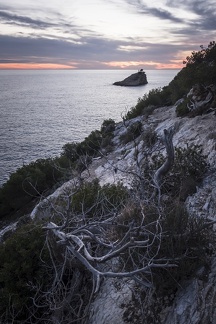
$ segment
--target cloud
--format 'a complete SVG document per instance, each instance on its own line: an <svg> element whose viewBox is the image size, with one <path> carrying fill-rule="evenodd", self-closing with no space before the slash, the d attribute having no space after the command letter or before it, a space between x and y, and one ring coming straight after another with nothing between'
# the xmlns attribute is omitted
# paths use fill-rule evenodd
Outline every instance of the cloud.
<svg viewBox="0 0 216 324"><path fill-rule="evenodd" d="M55 24L48 22L47 22L40 20L36 20L29 17L23 16L18 15L14 14L1 10L0 11L0 19L1 19L3 23L15 25L29 26L32 28L42 29L55 26Z"/></svg>
<svg viewBox="0 0 216 324"><path fill-rule="evenodd" d="M30 10L30 9L23 11L21 15L14 8L5 7L5 9L0 11L0 23L4 25L9 25L16 28L12 31L17 30L12 34L17 36L20 34L31 37L34 33L34 37L56 38L66 38L71 41L78 41L80 37L87 36L96 36L100 37L99 33L92 31L90 27L84 26L74 22L75 18L70 15L68 16L63 15L59 12L54 9L47 11L43 11L41 8L36 10ZM40 19L33 18L33 16L40 17Z"/></svg>
<svg viewBox="0 0 216 324"><path fill-rule="evenodd" d="M153 7L143 3L143 1L139 0L125 0L125 2L136 9L138 13L152 16L157 18L161 20L168 20L174 23L178 23L182 25L179 30L173 28L174 34L184 34L185 36L190 35L197 35L201 32L206 32L210 31L215 32L216 28L216 11L215 0L175 0L160 1L161 5ZM182 10L180 15L176 9ZM185 12L185 16L184 18L183 12Z"/></svg>
<svg viewBox="0 0 216 324"><path fill-rule="evenodd" d="M118 41L100 38L82 38L79 44L77 44L60 39L53 39L37 38L4 36L0 36L0 41L3 51L0 52L0 63L54 63L70 65L70 64L74 66L74 62L77 62L77 67L86 67L89 61L88 67L101 66L110 62L116 62L131 61L131 57L136 62L148 62L153 61L158 62L158 54L160 57L160 63L169 63L169 57L175 57L176 52L178 52L182 46L164 45L158 44L142 43L135 39L120 42ZM135 46L135 44L139 44L139 46Z"/></svg>
<svg viewBox="0 0 216 324"><path fill-rule="evenodd" d="M170 64L171 60L180 60L180 53L199 49L199 45L211 41L216 29L216 8L211 6L215 0L175 0L156 0L151 2L142 0L101 0L93 1L100 13L90 5L88 10L92 10L92 15L82 10L85 3L89 5L88 0L83 0L82 5L78 2L72 6L70 1L65 0L66 7L60 8L56 1L49 3L49 7L40 6L28 0L32 4L27 7L17 0L20 5L12 7L8 5L1 6L0 13L1 29L0 42L1 46L0 57L0 62L43 63L56 64L56 63L74 66L81 68L88 67L89 68L100 67L112 61L115 67L116 62L148 62L148 64ZM117 17L113 16L114 11Z"/></svg>
<svg viewBox="0 0 216 324"><path fill-rule="evenodd" d="M77 60L84 60L101 59L103 54L103 58L108 59L109 55L114 57L113 53L117 47L118 43L114 41L109 41L101 39L93 38L84 38L77 44L73 42L67 41L63 39L53 39L39 38L21 37L5 36L1 35L0 40L1 46L3 50L0 53L0 58L1 62L8 60L16 62L24 59L25 62L32 62L32 60L39 62L43 61L47 61L52 62L57 60L62 62L76 59Z"/></svg>
<svg viewBox="0 0 216 324"><path fill-rule="evenodd" d="M170 0L166 3L170 6L174 8L183 8L188 12L195 15L196 19L191 20L190 23L190 27L195 29L200 32L201 31L215 31L216 29L216 11L215 0L179 0L178 2L175 0Z"/></svg>
<svg viewBox="0 0 216 324"><path fill-rule="evenodd" d="M147 10L150 15L151 13L151 15L160 19L167 20L169 20L173 22L179 23L183 23L184 21L181 19L176 17L167 10L165 10L157 8L148 8Z"/></svg>
<svg viewBox="0 0 216 324"><path fill-rule="evenodd" d="M162 20L168 20L177 23L183 23L183 20L179 18L174 15L167 9L165 9L157 7L152 7L143 3L142 1L138 0L125 0L128 4L136 8L137 12L141 14L144 14L152 16L158 18Z"/></svg>

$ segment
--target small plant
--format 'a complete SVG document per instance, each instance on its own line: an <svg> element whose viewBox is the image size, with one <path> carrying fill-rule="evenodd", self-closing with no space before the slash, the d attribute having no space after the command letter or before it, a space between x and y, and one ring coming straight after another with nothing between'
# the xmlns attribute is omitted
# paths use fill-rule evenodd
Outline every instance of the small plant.
<svg viewBox="0 0 216 324"><path fill-rule="evenodd" d="M161 225L165 234L162 238L158 257L162 258L165 256L169 259L174 261L177 266L170 269L162 270L164 269L154 271L154 283L159 294L166 295L175 292L181 282L186 279L190 278L199 267L205 266L210 252L209 249L209 244L212 240L211 232L205 225L205 220L201 218L197 218L190 217L184 205L174 200L173 203L166 208L163 216Z"/></svg>
<svg viewBox="0 0 216 324"><path fill-rule="evenodd" d="M185 99L178 105L177 105L176 109L176 113L178 117L182 117L187 115L189 113L188 104L191 101L189 100L191 99L187 98Z"/></svg>
<svg viewBox="0 0 216 324"><path fill-rule="evenodd" d="M23 322L27 321L29 316L40 316L43 311L42 308L36 308L33 304L33 298L37 292L37 288L40 287L44 290L48 282L49 276L48 274L49 270L52 271L49 265L49 255L47 250L44 246L45 240L45 234L41 227L29 224L22 227L17 232L7 239L5 243L0 246L0 309L1 319L7 318L1 323L14 322Z"/></svg>
<svg viewBox="0 0 216 324"><path fill-rule="evenodd" d="M108 134L113 133L113 132L115 129L115 121L112 119L106 119L108 120L104 120L101 127L101 132L104 136L104 134Z"/></svg>
<svg viewBox="0 0 216 324"><path fill-rule="evenodd" d="M101 127L101 132L102 136L101 147L105 153L111 152L113 149L113 144L112 140L114 135L113 133L115 129L115 121L112 119L107 119L109 120L104 120Z"/></svg>
<svg viewBox="0 0 216 324"><path fill-rule="evenodd" d="M61 157L62 158L50 159L40 159L33 162L18 169L16 172L12 173L9 179L3 186L0 190L0 209L1 215L6 215L12 212L14 212L30 203L34 199L45 193L52 188L60 181L65 178L65 169L70 167L69 159L65 158Z"/></svg>
<svg viewBox="0 0 216 324"><path fill-rule="evenodd" d="M164 194L169 195L170 198L177 197L183 201L190 195L194 193L197 185L199 185L208 169L208 164L206 161L206 156L202 152L202 147L199 145L192 145L188 145L188 146L184 148L179 147L175 148L175 155L174 164L172 168L169 173L165 177L163 183L161 187L161 193ZM143 168L144 177L150 182L154 175L155 170L156 170L164 163L165 159L162 154L158 154L152 156L150 160L145 161Z"/></svg>
<svg viewBox="0 0 216 324"><path fill-rule="evenodd" d="M155 108L162 106L168 105L172 104L169 98L170 96L170 91L168 87L164 87L162 88L158 88L150 90L148 94L146 94L141 98L139 98L137 103L135 107L132 107L130 111L126 114L125 119L128 120L136 117L142 115L148 116L152 114Z"/></svg>
<svg viewBox="0 0 216 324"><path fill-rule="evenodd" d="M136 121L128 127L125 133L120 136L120 140L125 144L126 144L131 141L136 139L137 137L141 135L142 131L142 122L140 121Z"/></svg>
<svg viewBox="0 0 216 324"><path fill-rule="evenodd" d="M193 194L196 190L196 186L200 183L208 169L208 163L206 162L206 158L202 153L202 147L198 145L189 145L185 148L175 148L175 161L172 169L165 179L164 186L163 188L164 192L171 192L173 196L178 196L180 200L185 200L189 195Z"/></svg>
<svg viewBox="0 0 216 324"><path fill-rule="evenodd" d="M142 138L144 142L145 145L149 148L153 146L156 142L158 137L156 132L155 131L152 127L147 127L149 128L144 129L142 136Z"/></svg>
<svg viewBox="0 0 216 324"><path fill-rule="evenodd" d="M128 196L127 190L124 186L120 184L116 185L108 185L100 186L98 179L92 182L88 183L84 183L72 197L71 202L72 213L76 215L84 215L89 218L97 218L98 216L102 218L107 217L118 210L122 208Z"/></svg>

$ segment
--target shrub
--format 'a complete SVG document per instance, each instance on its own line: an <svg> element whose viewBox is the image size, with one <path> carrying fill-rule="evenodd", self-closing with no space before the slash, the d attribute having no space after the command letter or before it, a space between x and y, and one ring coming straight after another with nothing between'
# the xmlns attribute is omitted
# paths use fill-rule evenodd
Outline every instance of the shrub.
<svg viewBox="0 0 216 324"><path fill-rule="evenodd" d="M112 238L118 240L124 239L123 238L131 227L130 236L135 237L138 242L148 238L149 242L147 250L137 247L134 249L121 254L122 267L128 272L146 265L145 259L152 258L152 262L157 263L163 263L167 262L177 265L170 268L155 268L141 276L146 283L153 283L157 291L158 295L166 295L175 292L182 280L190 278L199 267L206 264L210 252L209 245L213 237L210 231L206 228L204 219L200 218L199 219L190 217L183 203L173 200L171 204L167 205L163 205L163 209L160 212L155 204L139 204L129 202L122 211L119 217L116 218L116 225L115 229L112 233Z"/></svg>
<svg viewBox="0 0 216 324"><path fill-rule="evenodd" d="M49 276L47 274L49 259L48 252L44 247L45 237L41 227L32 225L29 224L21 228L0 246L0 310L1 318L6 320L1 323L17 322L16 323L20 322L24 323L28 318L30 316L36 316L41 312L43 312L43 308L35 308L33 304L33 298L37 291L38 286L43 290L47 285Z"/></svg>
<svg viewBox="0 0 216 324"><path fill-rule="evenodd" d="M77 143L74 142L65 144L62 149L63 149L62 156L65 156L73 162L74 162L82 155L87 155L95 157L99 154L98 152L101 146L102 138L101 132L97 130L91 132L89 136L84 139L84 141Z"/></svg>
<svg viewBox="0 0 216 324"><path fill-rule="evenodd" d="M161 225L165 234L162 236L158 258L167 258L178 266L166 269L154 269L154 281L158 294L166 295L175 292L183 280L191 278L200 267L206 265L208 257L211 252L209 249L209 245L212 241L213 237L210 230L204 226L205 222L204 218L190 217L184 205L175 201L171 205L166 208L162 220Z"/></svg>
<svg viewBox="0 0 216 324"><path fill-rule="evenodd" d="M143 98L139 98L137 103L135 107L131 108L131 110L126 114L125 118L126 120L134 118L138 116L143 115L147 116L151 115L155 108L162 106L169 105L171 104L170 97L170 91L168 87L164 87L162 88L158 88L150 90L148 94L144 94Z"/></svg>
<svg viewBox="0 0 216 324"><path fill-rule="evenodd" d="M207 171L208 165L206 161L206 156L203 155L202 151L202 146L200 145L193 144L191 145L187 145L187 147L183 148L175 148L175 173L178 174L178 172L185 175L185 176L189 176L193 177L196 182L198 183L202 180L204 175Z"/></svg>
<svg viewBox="0 0 216 324"><path fill-rule="evenodd" d="M135 121L134 123L127 127L127 129L125 133L124 133L120 136L120 140L125 144L126 144L131 141L136 139L137 137L141 135L142 131L142 122L140 121Z"/></svg>
<svg viewBox="0 0 216 324"><path fill-rule="evenodd" d="M76 143L77 142L67 143L62 147L63 151L61 155L66 157L73 163L78 162L76 161L80 159L80 156L84 156L95 157L99 156L101 148L103 148L103 149L107 147L109 151L110 151L112 144L113 132L115 129L115 121L111 119L107 119L109 120L104 120L104 121L101 126L101 130L96 130L91 132L89 136L85 138L82 142Z"/></svg>
<svg viewBox="0 0 216 324"><path fill-rule="evenodd" d="M189 108L188 110L187 104L189 103L190 99L188 98L184 100L179 104L177 105L176 109L176 113L178 117L182 117L187 115L189 112Z"/></svg>
<svg viewBox="0 0 216 324"><path fill-rule="evenodd" d="M79 156L78 152L79 148L79 144L74 142L70 143L66 143L62 148L63 151L62 154L63 157L67 157L71 162L75 162L78 158Z"/></svg>
<svg viewBox="0 0 216 324"><path fill-rule="evenodd" d="M115 129L115 121L112 119L106 119L108 120L104 120L101 126L101 132L103 135L113 133L113 132Z"/></svg>
<svg viewBox="0 0 216 324"><path fill-rule="evenodd" d="M152 127L147 127L149 128L145 128L143 132L142 137L143 140L145 145L149 148L153 146L156 142L158 137L156 132L155 131Z"/></svg>
<svg viewBox="0 0 216 324"><path fill-rule="evenodd" d="M9 179L3 186L0 190L0 207L1 215L7 214L15 211L23 207L29 203L34 199L38 197L54 186L59 181L64 177L64 167L62 170L56 166L57 162L59 166L64 165L64 166L69 165L64 158L58 159L41 159L19 168L16 172L12 173Z"/></svg>
<svg viewBox="0 0 216 324"><path fill-rule="evenodd" d="M196 187L201 181L208 168L208 165L206 161L206 157L202 153L202 147L199 145L195 145L193 144L184 148L175 148L175 160L173 168L167 176L165 181L163 190L166 192L171 192L173 196L178 196L180 200L185 200L188 196L192 194L196 191Z"/></svg>
<svg viewBox="0 0 216 324"><path fill-rule="evenodd" d="M93 131L92 131L88 137L86 137L84 141L80 143L79 148L79 155L82 154L87 154L91 156L98 156L98 152L101 146L102 138L101 132L97 130Z"/></svg>
<svg viewBox="0 0 216 324"><path fill-rule="evenodd" d="M101 147L105 153L111 152L113 148L113 144L112 140L114 136L113 131L114 133L115 127L115 121L112 119L107 119L109 120L104 120L101 127L101 132L102 136Z"/></svg>
<svg viewBox="0 0 216 324"><path fill-rule="evenodd" d="M58 157L51 159L40 159L33 162L18 169L16 172L12 173L9 179L0 190L0 215L5 216L27 206L31 201L53 190L57 185L70 178L72 170L80 172L84 171L91 161L91 157L97 157L100 153L101 147L107 151L112 151L112 145L113 131L115 128L115 122L110 119L104 121L101 127L101 131L94 131L80 143L67 143L62 147L63 151L60 157Z"/></svg>
<svg viewBox="0 0 216 324"><path fill-rule="evenodd" d="M71 200L71 206L73 214L81 215L85 215L85 217L98 218L98 217L105 218L121 209L125 202L125 201L128 196L127 190L124 186L120 184L116 185L112 185L108 184L100 187L99 180L95 180L89 183L84 183L72 197Z"/></svg>
<svg viewBox="0 0 216 324"><path fill-rule="evenodd" d="M208 169L208 164L206 161L206 156L202 152L202 148L200 145L196 145L192 144L184 148L175 148L175 158L173 167L165 177L162 184L161 189L161 193L169 196L171 200L175 197L178 197L179 199L184 201L187 197L195 192L196 186L200 183ZM150 183L156 170L164 163L165 159L162 154L156 154L158 155L153 155L150 161L145 161L143 169L144 176Z"/></svg>

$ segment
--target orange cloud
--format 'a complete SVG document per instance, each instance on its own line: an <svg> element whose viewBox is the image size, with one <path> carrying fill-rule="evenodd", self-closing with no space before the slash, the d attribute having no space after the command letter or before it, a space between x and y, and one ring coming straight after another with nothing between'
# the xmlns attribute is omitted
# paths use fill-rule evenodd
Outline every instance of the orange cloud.
<svg viewBox="0 0 216 324"><path fill-rule="evenodd" d="M183 67L182 60L174 60L169 63L162 63L150 61L144 62L146 61L141 62L141 61L137 62L135 61L131 61L115 62L115 61L103 63L107 66L115 68L121 68L121 69L134 67L138 68L142 67L143 68L164 69L180 69Z"/></svg>
<svg viewBox="0 0 216 324"><path fill-rule="evenodd" d="M60 64L40 63L0 63L0 69L25 69L25 70L29 69L33 69L37 70L42 69L72 69L76 67L68 65Z"/></svg>
<svg viewBox="0 0 216 324"><path fill-rule="evenodd" d="M118 69L134 69L134 68L138 69L142 68L147 69L182 69L183 65L182 60L171 60L170 63L162 63L150 61L126 61L118 62L120 61L104 62L100 62L99 67L98 64L93 62L86 66L82 66L77 63L71 63L71 65L64 64L46 63L0 63L0 69L20 69L27 70L31 69L35 70L56 69L75 69L84 68L89 69L108 68L113 69L111 68Z"/></svg>

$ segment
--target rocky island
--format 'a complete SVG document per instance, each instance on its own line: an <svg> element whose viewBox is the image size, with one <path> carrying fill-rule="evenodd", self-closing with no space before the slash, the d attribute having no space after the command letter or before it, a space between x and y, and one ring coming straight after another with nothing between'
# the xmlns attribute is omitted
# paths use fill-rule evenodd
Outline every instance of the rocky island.
<svg viewBox="0 0 216 324"><path fill-rule="evenodd" d="M138 86L145 85L149 82L147 80L146 73L142 70L144 69L140 69L137 73L132 74L128 77L121 81L114 82L113 85L122 86Z"/></svg>

